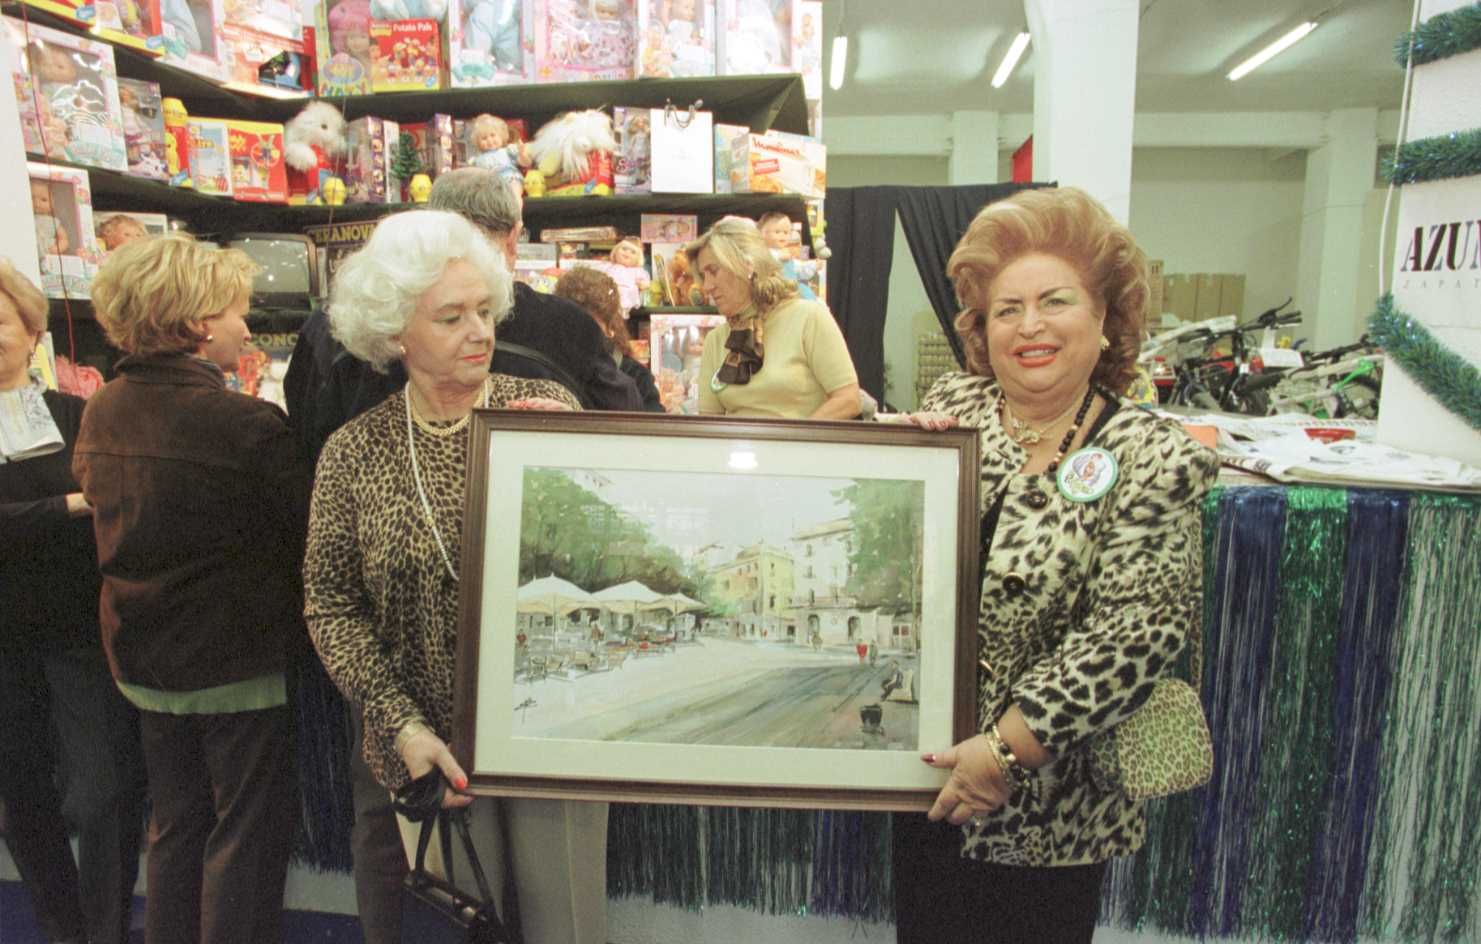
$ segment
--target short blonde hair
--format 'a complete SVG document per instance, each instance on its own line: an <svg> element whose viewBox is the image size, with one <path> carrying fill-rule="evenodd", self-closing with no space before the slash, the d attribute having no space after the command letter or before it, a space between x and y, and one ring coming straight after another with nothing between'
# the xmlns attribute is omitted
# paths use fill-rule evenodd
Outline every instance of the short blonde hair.
<svg viewBox="0 0 1481 944"><path fill-rule="evenodd" d="M35 338L46 332L49 307L45 296L31 281L17 270L8 259L0 258L0 293L7 297L16 308L28 332Z"/></svg>
<svg viewBox="0 0 1481 944"><path fill-rule="evenodd" d="M420 297L439 282L451 262L466 260L485 280L490 292L494 324L507 318L513 303L513 280L503 256L474 223L455 213L442 210L410 210L383 218L365 245L340 263L332 283L329 305L330 332L351 354L383 373L401 355L395 338L407 328Z"/></svg>
<svg viewBox="0 0 1481 944"><path fill-rule="evenodd" d="M781 266L761 237L757 224L748 218L725 217L713 225L697 239L684 247L685 253L697 269L699 252L708 249L721 267L744 281L749 281L752 301L760 312L768 311L783 301L798 295L796 283L782 275Z"/></svg>
<svg viewBox="0 0 1481 944"><path fill-rule="evenodd" d="M261 268L241 250L215 248L182 233L130 242L109 255L92 283L91 294L98 321L111 343L129 355L192 352L204 339L203 321L250 297L253 279Z"/></svg>
<svg viewBox="0 0 1481 944"><path fill-rule="evenodd" d="M1103 334L1109 343L1092 370L1091 381L1119 394L1127 389L1134 376L1149 296L1148 262L1128 230L1088 194L1076 187L1024 190L982 208L949 258L947 271L965 308L954 324L966 347L968 368L978 375L993 377L985 335L985 296L993 279L1008 265L1026 255L1037 253L1058 257L1074 267L1088 291L1104 308Z"/></svg>

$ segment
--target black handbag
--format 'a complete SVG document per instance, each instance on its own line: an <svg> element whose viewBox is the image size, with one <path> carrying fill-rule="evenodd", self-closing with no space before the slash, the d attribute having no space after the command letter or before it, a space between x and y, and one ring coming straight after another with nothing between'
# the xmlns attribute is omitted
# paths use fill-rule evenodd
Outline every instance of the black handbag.
<svg viewBox="0 0 1481 944"><path fill-rule="evenodd" d="M436 771L398 792L394 804L398 812L421 825L414 864L403 883L402 900L401 940L406 944L520 944L501 921L471 837L466 810L441 810L443 782ZM477 896L462 892L455 884L451 832L457 831L473 874ZM446 878L440 878L428 872L424 864L434 828L438 831Z"/></svg>

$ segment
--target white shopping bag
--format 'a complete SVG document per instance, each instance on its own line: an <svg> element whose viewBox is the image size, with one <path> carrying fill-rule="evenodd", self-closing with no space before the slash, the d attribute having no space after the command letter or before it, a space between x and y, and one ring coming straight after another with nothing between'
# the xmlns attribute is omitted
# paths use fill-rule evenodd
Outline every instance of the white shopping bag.
<svg viewBox="0 0 1481 944"><path fill-rule="evenodd" d="M651 110L651 188L653 193L712 193L714 186L714 150L713 113L697 109L701 101L687 107L668 106Z"/></svg>

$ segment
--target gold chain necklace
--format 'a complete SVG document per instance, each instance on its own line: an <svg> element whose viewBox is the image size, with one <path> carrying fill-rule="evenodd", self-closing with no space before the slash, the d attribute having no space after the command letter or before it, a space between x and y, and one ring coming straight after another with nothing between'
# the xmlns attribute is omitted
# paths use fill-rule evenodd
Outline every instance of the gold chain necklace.
<svg viewBox="0 0 1481 944"><path fill-rule="evenodd" d="M427 522L447 571L455 582L459 576L438 528L420 473L415 444L415 437L412 427L413 423L431 435L445 437L459 431L469 423L471 412L449 426L439 427L433 426L416 415L412 403L412 389L409 381L404 391L406 406L408 445L414 482ZM490 393L490 381L485 379L483 386L482 406L487 406Z"/></svg>
<svg viewBox="0 0 1481 944"><path fill-rule="evenodd" d="M1005 430L1012 439L1021 446L1030 446L1038 444L1055 426L1075 412L1081 401L1073 401L1066 410L1038 429L1033 428L1029 422L1020 419L1012 413L1005 394L1000 401L1000 412Z"/></svg>
<svg viewBox="0 0 1481 944"><path fill-rule="evenodd" d="M471 412L451 423L439 424L422 417L412 401L410 383L408 383L406 394L409 408L414 422L418 428L432 436L443 437L449 437L459 432L467 426L471 417ZM487 407L490 399L490 382L485 380L483 386L480 407Z"/></svg>

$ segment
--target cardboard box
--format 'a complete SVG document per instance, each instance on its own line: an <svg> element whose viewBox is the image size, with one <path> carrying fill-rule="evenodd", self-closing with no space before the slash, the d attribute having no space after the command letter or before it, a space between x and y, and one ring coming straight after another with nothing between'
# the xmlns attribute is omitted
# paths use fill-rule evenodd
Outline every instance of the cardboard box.
<svg viewBox="0 0 1481 944"><path fill-rule="evenodd" d="M284 130L282 124L233 120L229 120L228 125L233 194L236 200L259 202L286 203L288 195L287 176L283 138Z"/></svg>
<svg viewBox="0 0 1481 944"><path fill-rule="evenodd" d="M750 133L737 137L732 143L730 176L733 193L791 193L809 197L824 197L826 190L826 147L820 142L805 136L776 131L769 131L763 134Z"/></svg>
<svg viewBox="0 0 1481 944"><path fill-rule="evenodd" d="M715 0L670 0L666 3L639 3L637 10L637 55L635 67L636 76L644 78L661 78L707 76L715 75L716 63Z"/></svg>
<svg viewBox="0 0 1481 944"><path fill-rule="evenodd" d="M369 0L322 0L316 7L315 37L316 49L315 57L318 93L321 97L370 94L371 88L372 61L371 16Z"/></svg>
<svg viewBox="0 0 1481 944"><path fill-rule="evenodd" d="M1164 310L1165 290L1163 271L1164 264L1162 260L1150 260L1148 267L1148 279L1149 287L1146 314L1146 322L1149 327L1160 323L1160 316Z"/></svg>
<svg viewBox="0 0 1481 944"><path fill-rule="evenodd" d="M1219 316L1219 283L1216 275L1205 273L1200 273L1194 276L1196 294L1195 298L1194 319L1200 321Z"/></svg>
<svg viewBox="0 0 1481 944"><path fill-rule="evenodd" d="M1164 310L1174 314L1183 321L1195 321L1197 305L1197 276L1186 274L1172 274L1166 276L1164 281L1166 297L1164 303Z"/></svg>
<svg viewBox="0 0 1481 944"><path fill-rule="evenodd" d="M759 0L718 0L718 75L743 75L794 72L792 62L792 23L797 19L796 0L776 0L770 3Z"/></svg>
<svg viewBox="0 0 1481 944"><path fill-rule="evenodd" d="M347 127L347 164L345 178L348 203L400 203L401 183L391 172L392 149L399 139L399 127L396 122L372 116L367 116L348 122Z"/></svg>
<svg viewBox="0 0 1481 944"><path fill-rule="evenodd" d="M714 166L715 176L714 193L734 193L731 176L733 146L736 140L750 132L749 128L745 126L725 124L716 124L714 128L715 148Z"/></svg>
<svg viewBox="0 0 1481 944"><path fill-rule="evenodd" d="M450 0L446 20L447 26L449 78L452 87L478 87L527 83L533 76L536 1L516 2L511 12L501 0Z"/></svg>
<svg viewBox="0 0 1481 944"><path fill-rule="evenodd" d="M1220 276L1220 291L1219 314L1224 315L1235 314L1237 322L1244 319L1244 298L1246 277L1242 274L1225 274Z"/></svg>
<svg viewBox="0 0 1481 944"><path fill-rule="evenodd" d="M83 169L60 167L38 162L28 162L33 218L43 292L49 297L87 298L101 257L95 238L88 174Z"/></svg>
<svg viewBox="0 0 1481 944"><path fill-rule="evenodd" d="M432 19L404 19L384 21L371 21L370 34L373 45L371 83L372 92L387 91L418 91L435 90L441 87L441 49L438 22Z"/></svg>
<svg viewBox="0 0 1481 944"><path fill-rule="evenodd" d="M126 141L112 46L39 25L29 25L7 17L5 23L8 36L15 44L17 71L12 77L22 128L22 137L26 152L119 171L128 170Z"/></svg>
<svg viewBox="0 0 1481 944"><path fill-rule="evenodd" d="M605 0L603 5L572 2L554 2L537 4L534 78L540 82L575 82L593 80L625 81L633 78L636 55L636 20L634 0Z"/></svg>
<svg viewBox="0 0 1481 944"><path fill-rule="evenodd" d="M186 123L190 142L190 162L191 178L194 189L201 193L228 196L232 196L232 180L230 158L229 132L226 120L190 117Z"/></svg>
<svg viewBox="0 0 1481 944"><path fill-rule="evenodd" d="M168 180L162 100L158 83L122 78L118 80L128 171L132 175L161 180Z"/></svg>
<svg viewBox="0 0 1481 944"><path fill-rule="evenodd" d="M613 108L613 127L618 146L614 156L614 191L619 194L638 194L651 192L651 127L650 108L619 107Z"/></svg>

